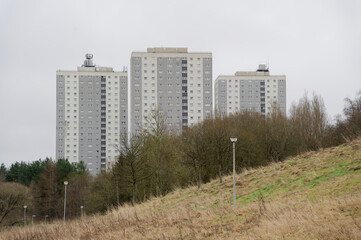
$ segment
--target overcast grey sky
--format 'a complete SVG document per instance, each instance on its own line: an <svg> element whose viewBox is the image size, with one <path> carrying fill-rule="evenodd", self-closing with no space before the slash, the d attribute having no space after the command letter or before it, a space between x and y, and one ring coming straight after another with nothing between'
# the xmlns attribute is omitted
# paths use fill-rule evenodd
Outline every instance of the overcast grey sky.
<svg viewBox="0 0 361 240"><path fill-rule="evenodd" d="M174 0L90 1L61 0L57 1L43 0L0 0L0 163L4 162L7 166L17 161L31 161L55 156L55 89L56 70L74 70L83 62L85 53L93 53L95 63L101 66L109 66L120 72L123 66L129 66L130 55L132 51L145 51L147 47L187 47L191 51L211 51L213 55L213 80L220 74L233 74L237 71L248 70L255 70L259 63L270 63L270 74L285 74L287 78L287 109L294 102L299 100L306 92L320 94L323 98L331 120L337 114L342 112L344 97L354 98L357 91L361 89L360 67L361 63L361 1L320 1L312 0L288 1L259 1L255 0L219 1Z"/></svg>

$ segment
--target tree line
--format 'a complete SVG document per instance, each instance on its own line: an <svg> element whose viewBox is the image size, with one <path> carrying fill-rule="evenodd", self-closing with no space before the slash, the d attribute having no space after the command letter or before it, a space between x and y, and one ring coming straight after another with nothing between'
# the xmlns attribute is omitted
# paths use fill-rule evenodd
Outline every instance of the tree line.
<svg viewBox="0 0 361 240"><path fill-rule="evenodd" d="M34 213L38 222L46 216L51 220L59 219L63 217L64 191L64 179L69 182L67 193L67 219L80 217L82 205L87 214L103 213L112 208L128 202L135 204L157 196L163 196L176 188L195 185L201 188L202 184L216 178L222 183L222 177L232 172L232 146L229 136L237 136L236 151L236 168L238 172L246 168L252 168L283 160L288 157L308 151L313 151L323 148L338 145L361 136L361 93L354 99L345 99L344 117L338 117L334 123L329 122L322 98L316 95L310 97L306 95L291 106L288 118L274 105L267 117L254 112L247 111L222 118L216 114L214 118L185 129L180 133L168 128L165 115L159 111L154 111L147 118L149 127L140 134L129 137L127 134L122 135L120 143L116 146L119 152L119 158L112 167L94 177L87 172L83 163L71 164L65 159L54 160L50 159L40 160L29 163L13 163L8 170L1 164L0 171L0 226L23 224L23 204L28 206L29 217Z"/></svg>

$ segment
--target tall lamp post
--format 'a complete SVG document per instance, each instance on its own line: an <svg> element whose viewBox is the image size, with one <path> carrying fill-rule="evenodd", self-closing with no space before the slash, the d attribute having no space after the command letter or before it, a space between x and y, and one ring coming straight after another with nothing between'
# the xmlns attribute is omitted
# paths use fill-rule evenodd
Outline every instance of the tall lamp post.
<svg viewBox="0 0 361 240"><path fill-rule="evenodd" d="M68 181L64 181L65 189L64 205L64 219L63 220L65 224L66 216L66 199L67 187Z"/></svg>
<svg viewBox="0 0 361 240"><path fill-rule="evenodd" d="M236 176L235 165L235 144L237 140L237 137L236 136L232 136L231 138L230 136L230 139L233 144L233 204L235 208L236 206L236 184L235 180Z"/></svg>
<svg viewBox="0 0 361 240"><path fill-rule="evenodd" d="M81 219L83 216L83 208L85 207L82 206L80 207L81 211Z"/></svg>
<svg viewBox="0 0 361 240"><path fill-rule="evenodd" d="M26 211L27 207L28 206L24 205L24 228L26 225Z"/></svg>
<svg viewBox="0 0 361 240"><path fill-rule="evenodd" d="M34 223L34 219L36 216L37 215L32 215L32 226Z"/></svg>

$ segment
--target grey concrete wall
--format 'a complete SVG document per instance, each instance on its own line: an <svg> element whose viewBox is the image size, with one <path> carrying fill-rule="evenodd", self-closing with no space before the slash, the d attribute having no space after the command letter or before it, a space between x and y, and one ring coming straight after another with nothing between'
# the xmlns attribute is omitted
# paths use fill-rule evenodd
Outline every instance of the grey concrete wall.
<svg viewBox="0 0 361 240"><path fill-rule="evenodd" d="M227 80L220 80L217 82L218 86L218 103L216 107L216 109L221 115L223 117L227 115L227 103L228 99L227 92Z"/></svg>
<svg viewBox="0 0 361 240"><path fill-rule="evenodd" d="M265 94L265 80L260 80L260 103L261 107L260 105L261 113L263 115L265 115L266 108L265 103L266 105L265 101L266 103Z"/></svg>
<svg viewBox="0 0 361 240"><path fill-rule="evenodd" d="M158 97L158 104L157 108L164 113L167 117L166 123L168 127L172 129L174 128L179 129L181 128L182 112L182 73L181 68L182 62L181 58L171 57L173 58L163 57L157 57L157 68L158 72L157 83Z"/></svg>
<svg viewBox="0 0 361 240"><path fill-rule="evenodd" d="M141 57L132 57L131 59L130 70L130 93L131 98L130 102L131 126L131 134L136 134L136 131L140 128L142 121L143 114L142 111L142 61ZM135 101L135 97L139 97L139 99ZM135 86L135 84L139 84L139 86ZM135 104L139 104L139 106L135 106Z"/></svg>
<svg viewBox="0 0 361 240"><path fill-rule="evenodd" d="M188 84L189 80L188 71L188 61L187 57L182 57L181 62L181 76L182 94L182 98L181 103L182 107L181 124L181 129L186 128L188 125L189 105L188 98L189 92Z"/></svg>
<svg viewBox="0 0 361 240"><path fill-rule="evenodd" d="M105 170L106 168L106 150L107 146L106 142L107 134L107 121L106 123L107 117L107 111L106 113L107 107L107 86L106 77L101 75L100 80L101 91L100 96L100 125L100 164L101 170Z"/></svg>
<svg viewBox="0 0 361 240"><path fill-rule="evenodd" d="M106 124L106 121L102 122L101 119L101 109L101 76L84 76L80 75L79 78L79 160L84 162L88 169L92 169L91 174L96 174L100 172L101 168L100 154L101 146L101 127Z"/></svg>
<svg viewBox="0 0 361 240"><path fill-rule="evenodd" d="M286 103L286 80L279 80L277 81L278 85L278 100L277 98L282 113L286 115L287 108Z"/></svg>
<svg viewBox="0 0 361 240"><path fill-rule="evenodd" d="M65 121L65 76L63 75L57 75L56 84L56 93L57 91L56 100L56 160L62 158L64 158L65 144L65 126L66 128Z"/></svg>
<svg viewBox="0 0 361 240"><path fill-rule="evenodd" d="M120 106L120 111L119 118L120 116L119 123L119 129L121 129L120 133L121 132L122 133L126 132L127 133L129 132L128 125L128 100L128 78L124 76L121 76L119 80L120 84L120 92L118 106Z"/></svg>
<svg viewBox="0 0 361 240"><path fill-rule="evenodd" d="M239 82L240 92L240 111L244 111L247 110L252 111L261 112L260 90L260 80L254 80L250 81L246 80L242 80Z"/></svg>
<svg viewBox="0 0 361 240"><path fill-rule="evenodd" d="M203 58L203 111L203 119L211 118L212 116L212 111L213 107L212 100L213 93L212 86L212 58ZM211 104L207 107L206 108L206 104ZM209 114L207 114L207 111L209 111ZM205 79L210 79L208 80Z"/></svg>

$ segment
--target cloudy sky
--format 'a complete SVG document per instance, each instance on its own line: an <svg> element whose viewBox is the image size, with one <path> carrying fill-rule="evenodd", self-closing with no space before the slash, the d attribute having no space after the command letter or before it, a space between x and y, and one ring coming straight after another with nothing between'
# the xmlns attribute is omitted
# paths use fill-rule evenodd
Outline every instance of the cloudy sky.
<svg viewBox="0 0 361 240"><path fill-rule="evenodd" d="M101 66L110 66L119 71L125 66L129 66L130 55L132 51L145 51L147 47L187 47L191 51L211 51L213 55L213 80L220 74L230 74L242 70L255 70L259 63L269 63L271 74L285 74L287 78L287 108L300 99L306 91L310 94L314 92L322 96L331 121L337 113L342 113L344 97L354 98L357 91L361 90L360 68L361 64L361 1L353 0L338 1L324 0L274 1L240 0L232 1L198 0L137 0L121 1L61 0L57 1L43 0L0 0L0 163L4 162L7 166L16 161L31 161L42 158L55 156L55 117L56 111L55 96L55 80L56 70L74 70L83 62L85 53L93 53L95 63Z"/></svg>

